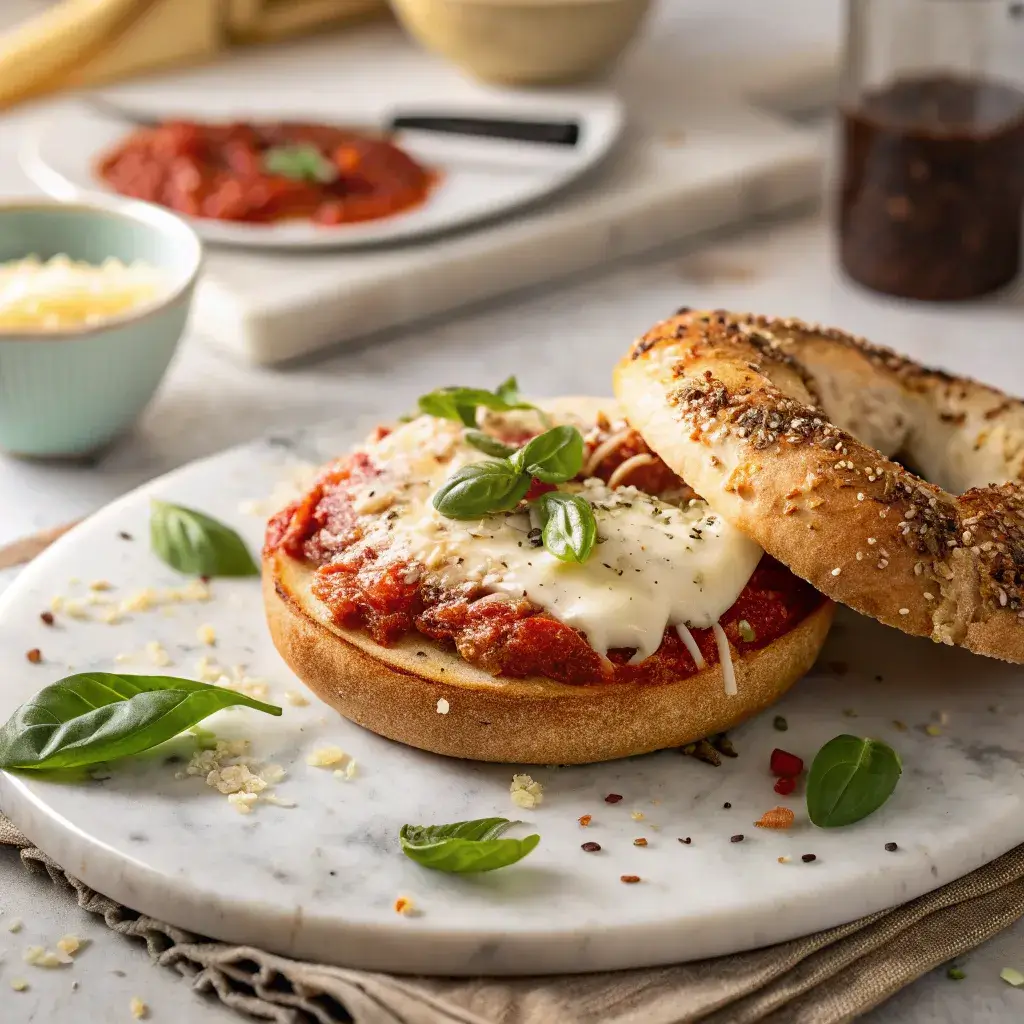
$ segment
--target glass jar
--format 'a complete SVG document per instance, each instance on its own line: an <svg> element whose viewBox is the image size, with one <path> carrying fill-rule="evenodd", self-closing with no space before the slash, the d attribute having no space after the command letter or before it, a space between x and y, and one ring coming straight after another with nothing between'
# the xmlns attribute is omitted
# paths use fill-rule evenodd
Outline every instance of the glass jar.
<svg viewBox="0 0 1024 1024"><path fill-rule="evenodd" d="M993 291L1014 279L1020 269L1024 197L1024 4L997 0L848 0L848 32L841 114L839 241L841 265L851 278L877 292L932 301L968 299Z"/></svg>

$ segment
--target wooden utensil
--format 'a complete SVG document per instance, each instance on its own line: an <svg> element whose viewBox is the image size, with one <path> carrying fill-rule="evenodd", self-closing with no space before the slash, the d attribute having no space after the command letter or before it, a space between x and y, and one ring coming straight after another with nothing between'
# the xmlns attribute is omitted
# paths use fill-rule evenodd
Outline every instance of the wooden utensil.
<svg viewBox="0 0 1024 1024"><path fill-rule="evenodd" d="M0 547L0 571L29 563L82 520L78 520L42 530L34 534L23 537Z"/></svg>

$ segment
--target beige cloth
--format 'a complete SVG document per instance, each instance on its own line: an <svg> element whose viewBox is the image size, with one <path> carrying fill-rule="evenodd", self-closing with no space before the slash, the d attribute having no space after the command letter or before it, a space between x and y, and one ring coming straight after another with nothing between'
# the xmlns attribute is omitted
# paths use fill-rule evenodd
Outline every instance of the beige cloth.
<svg viewBox="0 0 1024 1024"><path fill-rule="evenodd" d="M211 941L138 914L91 890L37 850L0 814L0 843L19 847L26 866L45 871L89 912L101 916L113 931L145 941L154 960L189 976L195 989L212 993L227 1005L277 1024L492 1024L751 1024L837 1024L855 1019L931 969L968 951L1024 915L1024 846L1020 846L982 868L897 909L773 947L692 964L591 975L511 979L435 979L399 977L295 961L258 950Z"/></svg>

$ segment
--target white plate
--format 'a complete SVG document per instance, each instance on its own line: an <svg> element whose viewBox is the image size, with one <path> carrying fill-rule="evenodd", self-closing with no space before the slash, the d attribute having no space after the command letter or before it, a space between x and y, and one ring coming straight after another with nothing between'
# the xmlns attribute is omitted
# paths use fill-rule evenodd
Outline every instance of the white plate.
<svg viewBox="0 0 1024 1024"><path fill-rule="evenodd" d="M251 224L186 217L203 239L209 243L254 248L299 249L327 249L395 243L451 231L501 216L556 192L599 162L610 150L622 129L622 107L611 94L575 109L562 101L540 98L519 105L484 103L443 106L444 113L459 116L501 116L528 119L579 120L582 129L579 144L569 147L466 138L414 131L398 132L395 141L417 159L439 172L440 180L423 205L379 220L325 227L301 220L269 224ZM84 200L113 192L94 172L97 159L133 129L131 125L83 103L65 106L25 139L20 157L25 171L44 191L61 200ZM274 115L252 113L250 118L274 119ZM309 120L324 120L324 116L309 115ZM409 104L402 112L416 112Z"/></svg>
<svg viewBox="0 0 1024 1024"><path fill-rule="evenodd" d="M91 669L190 674L203 653L268 679L282 718L232 710L207 723L222 735L252 737L256 754L289 769L276 794L297 803L295 809L260 804L245 818L199 778L177 779L166 749L113 767L110 779L82 784L0 772L2 808L41 848L93 887L143 912L205 934L294 956L368 969L448 974L520 974L624 968L712 956L777 942L902 902L971 870L1024 840L1023 693L1021 670L907 637L852 614L841 615L821 664L777 708L732 735L740 757L715 769L670 751L600 766L528 769L545 787L544 803L533 811L517 810L508 797L514 766L473 764L425 754L376 737L313 701L307 708L288 705L284 691L300 688L267 639L257 580L213 581L214 601L135 614L118 626L59 617L56 629L38 620L54 592L88 594L87 581L104 578L116 587L101 599L181 582L147 550L146 535L150 494L198 507L237 526L255 550L263 532L260 517L241 514L239 502L266 494L296 458L321 460L351 440L351 430L324 430L242 448L187 467L115 502L60 541L11 585L0 606L0 648L6 653L0 722L40 687L72 671ZM826 740L846 731L887 740L902 754L905 770L895 794L875 815L846 829L820 830L808 824L800 796L778 798L767 768L770 750L779 745L809 759ZM423 869L400 854L397 835L402 823L439 823L493 815L522 817L543 839L522 863L482 876L451 876ZM360 773L349 782L305 763L310 752L333 743L357 757ZM797 825L789 832L762 832L752 821L781 802L798 811ZM170 652L174 665L154 670L142 650L156 639ZM401 917L392 907L400 894L414 899L421 916ZM217 647L203 647L196 631L205 622L216 628ZM23 651L39 646L45 661L30 665ZM771 727L776 712L789 720L786 733ZM947 716L935 737L921 727ZM579 849L589 839L603 846L599 854ZM455 724L462 710L453 699L448 718ZM641 884L621 884L622 874L640 875ZM582 814L594 815L589 829L576 824ZM625 797L614 806L603 801L608 792Z"/></svg>

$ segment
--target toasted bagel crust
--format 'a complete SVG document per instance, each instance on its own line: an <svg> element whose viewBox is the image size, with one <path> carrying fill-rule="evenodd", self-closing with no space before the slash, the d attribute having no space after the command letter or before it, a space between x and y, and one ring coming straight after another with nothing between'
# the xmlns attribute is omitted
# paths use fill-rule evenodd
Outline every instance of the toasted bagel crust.
<svg viewBox="0 0 1024 1024"><path fill-rule="evenodd" d="M774 702L811 667L831 625L834 606L828 601L777 641L742 657L733 652L739 694L725 695L721 666L716 665L674 684L630 684L568 685L541 678L513 679L492 677L426 637L412 634L390 648L380 646L362 632L337 627L326 608L309 592L312 569L276 550L263 559L263 593L270 631L276 647L297 676L324 701L347 718L383 736L439 754L484 761L550 764L592 763L680 745L731 728ZM448 701L448 713L438 713L438 701Z"/></svg>
<svg viewBox="0 0 1024 1024"><path fill-rule="evenodd" d="M615 371L615 391L630 421L656 453L719 512L790 569L830 597L896 628L1007 661L1024 662L1024 492L1016 482L1024 475L1024 403L981 384L922 367L898 355L838 331L786 320L716 312L682 311L641 337ZM896 455L925 472L931 484L886 457Z"/></svg>

